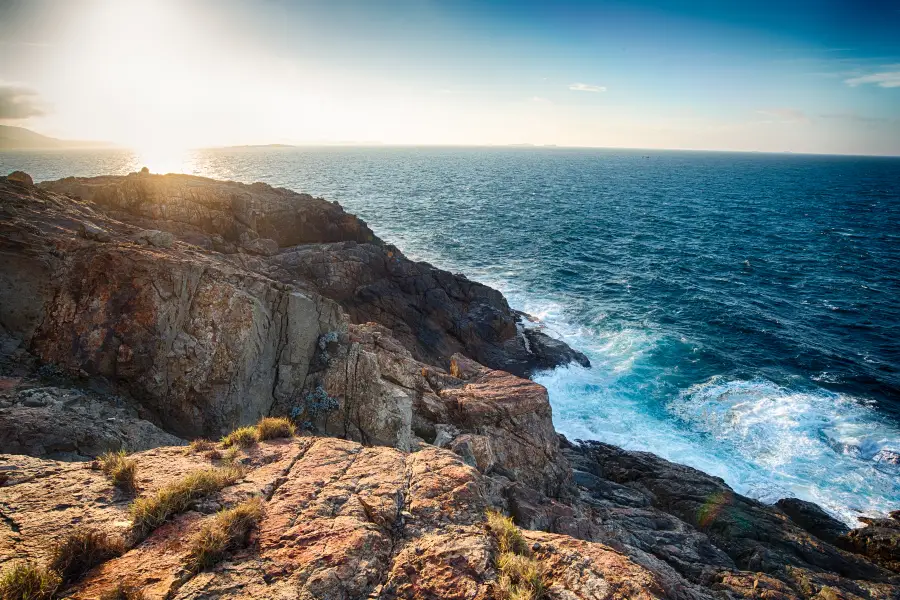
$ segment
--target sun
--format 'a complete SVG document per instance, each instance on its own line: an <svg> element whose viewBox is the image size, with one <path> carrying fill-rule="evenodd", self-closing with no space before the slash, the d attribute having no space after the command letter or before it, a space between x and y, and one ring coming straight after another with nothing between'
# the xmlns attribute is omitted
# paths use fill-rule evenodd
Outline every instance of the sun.
<svg viewBox="0 0 900 600"><path fill-rule="evenodd" d="M193 174L196 172L195 151L184 147L171 146L155 144L141 146L133 149L135 170L147 167L150 172L156 174L179 173Z"/></svg>

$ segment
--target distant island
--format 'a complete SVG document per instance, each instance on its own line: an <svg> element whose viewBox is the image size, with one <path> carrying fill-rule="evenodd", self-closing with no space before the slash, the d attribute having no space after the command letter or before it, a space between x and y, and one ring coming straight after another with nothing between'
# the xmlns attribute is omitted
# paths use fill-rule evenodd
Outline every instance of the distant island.
<svg viewBox="0 0 900 600"><path fill-rule="evenodd" d="M0 150L37 150L60 149L91 148L111 148L115 145L105 142L69 140L63 140L42 135L22 127L0 125Z"/></svg>

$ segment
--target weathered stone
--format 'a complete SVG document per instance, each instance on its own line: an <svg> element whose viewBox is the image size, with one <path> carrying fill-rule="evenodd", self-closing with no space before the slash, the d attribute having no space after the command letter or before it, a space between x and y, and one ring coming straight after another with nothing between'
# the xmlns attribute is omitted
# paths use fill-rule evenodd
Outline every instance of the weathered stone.
<svg viewBox="0 0 900 600"><path fill-rule="evenodd" d="M102 228L88 222L81 222L79 232L81 236L86 239L101 242L109 242L112 238L109 232L106 231Z"/></svg>
<svg viewBox="0 0 900 600"><path fill-rule="evenodd" d="M848 532L849 528L845 524L831 516L816 504L795 498L786 498L778 501L775 505L790 517L792 521L810 533L829 543L834 544L838 537Z"/></svg>
<svg viewBox="0 0 900 600"><path fill-rule="evenodd" d="M900 522L893 512L890 518L875 519L865 518L859 519L864 522L864 527L847 532L836 540L836 545L841 548L861 554L876 563L900 574Z"/></svg>
<svg viewBox="0 0 900 600"><path fill-rule="evenodd" d="M25 187L32 187L34 184L32 177L28 174L22 171L13 171L5 178L9 181L20 186Z"/></svg>
<svg viewBox="0 0 900 600"><path fill-rule="evenodd" d="M175 241L175 237L172 233L156 230L143 230L131 236L131 240L142 245L148 244L155 247L162 248L171 248Z"/></svg>
<svg viewBox="0 0 900 600"><path fill-rule="evenodd" d="M257 238L257 239L244 242L241 247L249 253L264 256L273 256L279 253L279 245L273 240L265 238Z"/></svg>
<svg viewBox="0 0 900 600"><path fill-rule="evenodd" d="M115 450L141 451L157 447L178 445L184 442L137 415L137 411L119 398L111 398L80 390L54 387L40 387L0 393L0 398L7 400L6 406L0 409L0 447L4 452L71 460L82 460Z"/></svg>

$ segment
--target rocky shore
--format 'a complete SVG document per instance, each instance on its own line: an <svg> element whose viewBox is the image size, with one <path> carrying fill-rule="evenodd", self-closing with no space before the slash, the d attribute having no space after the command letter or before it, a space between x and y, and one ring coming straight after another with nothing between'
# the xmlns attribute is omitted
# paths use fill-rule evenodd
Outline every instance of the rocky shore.
<svg viewBox="0 0 900 600"><path fill-rule="evenodd" d="M70 178L35 185L25 173L0 178L0 536L0 572L50 566L67 536L87 530L118 545L43 597L246 598L786 598L900 598L900 513L851 531L815 505L790 498L770 507L737 494L720 479L649 455L599 443L566 441L554 432L547 391L529 378L531 372L588 360L512 309L496 290L407 257L334 202L268 186L144 172L122 177ZM262 503L252 523L212 563L191 567L198 536L250 501ZM138 536L135 504L168 498L199 476L220 482L187 495L183 504ZM266 417L289 418L299 433L272 439L247 429L248 443L204 443ZM120 459L135 479L128 490L118 483L100 454L121 449L134 454ZM513 516L516 552L486 516L491 510ZM533 575L527 591L512 565L527 563Z"/></svg>

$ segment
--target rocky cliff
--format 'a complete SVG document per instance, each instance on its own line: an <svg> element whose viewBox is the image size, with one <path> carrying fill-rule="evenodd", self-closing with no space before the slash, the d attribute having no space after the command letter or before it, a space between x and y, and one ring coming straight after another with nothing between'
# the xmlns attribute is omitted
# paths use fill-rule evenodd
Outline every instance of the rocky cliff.
<svg viewBox="0 0 900 600"><path fill-rule="evenodd" d="M546 389L526 378L533 371L588 359L524 321L495 290L406 257L335 203L281 189L183 176L141 173L124 177L72 178L35 185L24 175L0 180L0 453L0 571L57 576L50 597L249 598L899 598L898 519L885 517L851 532L814 505L790 499L769 507L735 493L720 480L652 456L597 443L571 443L554 433ZM303 434L270 441L257 429L240 451L235 437L218 444L185 441L218 436L269 415L288 417ZM62 548L78 547L83 569L56 567ZM488 521L491 509L512 516L520 529ZM137 454L90 462L103 452L120 448ZM146 521L147 506L175 507ZM132 477L124 487L110 461Z"/></svg>

